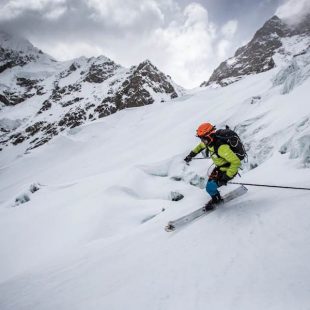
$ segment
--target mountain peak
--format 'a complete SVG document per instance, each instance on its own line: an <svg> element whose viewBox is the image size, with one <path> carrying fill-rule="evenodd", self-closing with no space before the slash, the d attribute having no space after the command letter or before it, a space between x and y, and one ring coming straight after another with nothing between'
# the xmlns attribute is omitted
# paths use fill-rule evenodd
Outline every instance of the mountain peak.
<svg viewBox="0 0 310 310"><path fill-rule="evenodd" d="M287 25L280 18L275 15L264 23L264 24L255 34L252 40L256 40L261 38L265 36L276 35L280 37L283 37L289 34L290 31Z"/></svg>
<svg viewBox="0 0 310 310"><path fill-rule="evenodd" d="M0 46L3 48L7 48L18 51L33 50L34 48L34 46L27 40L23 38L16 35L11 34L4 31L0 31Z"/></svg>
<svg viewBox="0 0 310 310"><path fill-rule="evenodd" d="M26 55L36 55L38 54L43 55L44 53L33 45L31 42L24 38L17 35L8 33L4 31L0 31L0 48L7 50L12 50Z"/></svg>
<svg viewBox="0 0 310 310"><path fill-rule="evenodd" d="M310 33L310 19L304 19L296 24L289 24L275 15L265 22L263 26L256 32L250 42L236 51L234 56L223 62L219 66L212 74L208 82L203 82L200 86L207 86L215 83L221 86L225 86L241 79L244 75L255 74L267 71L277 66L273 58L275 53L279 52L280 48L282 49L281 53L287 57L292 57L291 51L285 53L285 48L288 48L288 43L284 44L284 39L289 39L297 35L303 36ZM294 47L294 54L299 53L298 49L304 49L303 43Z"/></svg>
<svg viewBox="0 0 310 310"><path fill-rule="evenodd" d="M112 60L103 55L89 58L81 57L70 61L58 62L56 66L44 60L44 54L37 49L27 40L21 40L2 32L0 48L0 74L7 75L7 82L0 84L0 106L8 106L11 110L18 109L20 103L29 101L36 102L32 109L27 110L23 120L14 120L8 124L0 121L0 128L4 133L0 140L0 151L2 145L7 146L11 144L15 145L24 143L26 148L31 149L42 145L67 128L73 128L86 122L106 116L126 108L138 107L158 102L168 101L183 94L183 89L175 84L170 78L159 70L147 59L136 66L127 69L117 64ZM31 63L25 70L21 67ZM10 74L10 70L14 67L14 74Z"/></svg>
<svg viewBox="0 0 310 310"><path fill-rule="evenodd" d="M31 44L27 39L2 31L0 31L0 73L8 69L12 68L16 66L23 66L31 62L36 62L40 60L43 60L47 62L54 62L55 60L50 56L44 53L40 50Z"/></svg>
<svg viewBox="0 0 310 310"><path fill-rule="evenodd" d="M137 66L137 70L147 69L158 70L152 63L150 60L146 59Z"/></svg>

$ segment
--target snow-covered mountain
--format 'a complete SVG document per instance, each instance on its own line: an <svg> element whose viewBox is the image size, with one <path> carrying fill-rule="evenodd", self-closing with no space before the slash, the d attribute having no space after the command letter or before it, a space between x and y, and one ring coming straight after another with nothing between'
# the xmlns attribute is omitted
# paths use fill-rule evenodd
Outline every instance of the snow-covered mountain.
<svg viewBox="0 0 310 310"><path fill-rule="evenodd" d="M34 63L47 63L56 62L53 58L45 54L40 50L35 47L27 40L23 38L17 36L13 36L5 32L1 31L0 32L0 74L4 71L18 66L22 67L31 62Z"/></svg>
<svg viewBox="0 0 310 310"><path fill-rule="evenodd" d="M109 115L125 108L137 107L163 101L169 100L183 94L183 89L172 81L170 77L159 71L148 59L137 66L126 69L104 56L88 58L82 57L71 61L61 62L56 61L36 48L27 40L15 37L2 32L0 38L1 57L0 62L0 101L2 105L0 124L2 134L1 141L2 147L23 143L25 149L30 149L40 146L65 129L75 127L89 121Z"/></svg>
<svg viewBox="0 0 310 310"><path fill-rule="evenodd" d="M193 160L188 167L182 160L199 142L195 135L198 125L209 120L219 128L227 124L236 129L248 149L248 158L235 181L239 182L302 187L310 188L310 132L309 77L310 51L306 48L298 55L294 52L270 70L248 75L224 87L202 87L170 101L143 106L136 109L124 109L106 117L63 131L48 143L24 153L23 143L4 148L0 154L0 246L0 310L132 309L229 310L309 310L310 266L310 210L309 205L310 191L280 189L249 186L247 194L220 207L214 212L179 231L169 234L163 230L168 221L184 215L203 205L209 199L204 189L205 179L212 163L210 159ZM29 111L20 103L20 116L7 121L6 126L17 127L27 111L31 115L35 102L27 101ZM291 45L293 37L286 40L290 49L306 46L300 36L296 36L295 46ZM231 184L220 189L223 195L236 187ZM56 95L51 107L34 117L50 112L57 101ZM117 104L121 92L114 98L111 93L111 101ZM73 83L62 83L61 78L59 88ZM130 72L139 74L138 66ZM78 68L70 74L80 74ZM76 61L87 63L87 58ZM55 81L53 72L49 81ZM55 62L55 67L64 65Z"/></svg>
<svg viewBox="0 0 310 310"><path fill-rule="evenodd" d="M247 75L254 74L267 71L284 62L290 61L296 57L305 53L310 47L310 15L306 15L303 19L293 24L274 16L263 25L255 34L250 42L236 51L234 56L223 62L219 66L213 73L208 81L201 84L201 86L216 85L225 86L239 80Z"/></svg>

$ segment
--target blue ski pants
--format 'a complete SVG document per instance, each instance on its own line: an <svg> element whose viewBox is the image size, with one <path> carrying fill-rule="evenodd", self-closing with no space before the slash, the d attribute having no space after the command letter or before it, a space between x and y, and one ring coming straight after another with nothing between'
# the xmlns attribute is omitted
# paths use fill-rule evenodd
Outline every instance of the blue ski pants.
<svg viewBox="0 0 310 310"><path fill-rule="evenodd" d="M219 194L218 187L218 185L216 181L211 179L209 179L206 185L206 190L210 196L215 196L213 195Z"/></svg>

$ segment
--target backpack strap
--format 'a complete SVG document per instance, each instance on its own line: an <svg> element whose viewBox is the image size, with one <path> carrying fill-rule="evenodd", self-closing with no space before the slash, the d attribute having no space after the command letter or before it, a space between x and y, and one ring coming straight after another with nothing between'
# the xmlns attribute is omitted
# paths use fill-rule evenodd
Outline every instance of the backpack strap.
<svg viewBox="0 0 310 310"><path fill-rule="evenodd" d="M218 153L218 150L221 145L226 144L228 143L226 143L215 135L215 138L213 142L214 151L217 156L220 157Z"/></svg>

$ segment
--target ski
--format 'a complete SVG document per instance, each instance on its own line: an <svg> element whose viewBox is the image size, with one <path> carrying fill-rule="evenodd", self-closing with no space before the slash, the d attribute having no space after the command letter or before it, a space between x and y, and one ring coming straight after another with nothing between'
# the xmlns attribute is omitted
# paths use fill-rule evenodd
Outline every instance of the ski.
<svg viewBox="0 0 310 310"><path fill-rule="evenodd" d="M168 232L174 231L174 230L187 224L204 215L206 215L216 210L216 208L212 210L206 211L205 212L204 207L202 207L184 216L172 221L169 221L165 229ZM219 206L232 200L246 193L248 190L245 186L241 186L223 196L223 202Z"/></svg>

